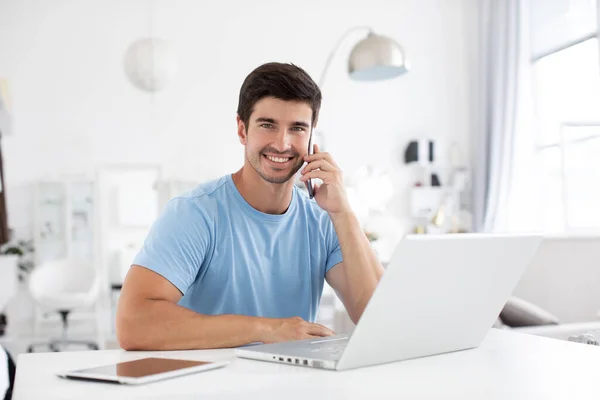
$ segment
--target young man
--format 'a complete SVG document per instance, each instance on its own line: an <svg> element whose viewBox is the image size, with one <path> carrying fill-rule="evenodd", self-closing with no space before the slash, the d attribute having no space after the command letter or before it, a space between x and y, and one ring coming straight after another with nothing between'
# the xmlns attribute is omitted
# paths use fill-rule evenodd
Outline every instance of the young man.
<svg viewBox="0 0 600 400"><path fill-rule="evenodd" d="M347 201L340 170L329 153L319 152L317 145L313 155L307 155L310 136L317 122L321 99L320 89L305 71L291 64L269 63L259 67L249 74L241 88L237 113L237 134L245 150L244 166L235 173L201 185L189 194L171 200L162 214L156 221L125 279L117 311L117 334L120 345L127 350L162 350L234 347L254 342L268 343L332 335L332 330L314 323L325 278L337 292L354 322L358 321L383 272L382 268ZM295 186L295 175L301 168L302 180L320 178L324 183L316 189L313 201Z"/></svg>

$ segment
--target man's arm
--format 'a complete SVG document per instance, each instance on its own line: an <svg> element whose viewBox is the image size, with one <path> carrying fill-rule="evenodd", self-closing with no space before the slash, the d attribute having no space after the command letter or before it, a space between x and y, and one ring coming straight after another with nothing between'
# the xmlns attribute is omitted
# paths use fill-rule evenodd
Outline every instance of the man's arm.
<svg viewBox="0 0 600 400"><path fill-rule="evenodd" d="M308 163L302 171L301 181L317 178L322 180L323 184L315 188L315 199L318 205L328 212L335 229L342 254L343 262L329 270L326 276L328 282L340 297L353 322L357 323L383 274L384 270L361 227L347 200L343 183L341 171L329 153L321 153L316 144L314 154L305 156L304 160Z"/></svg>
<svg viewBox="0 0 600 400"><path fill-rule="evenodd" d="M201 349L234 347L254 342L269 343L323 336L334 334L328 328L307 322L298 317L285 319L274 319L234 315L224 315L212 316L199 314L177 304L182 296L181 292L170 282L159 274L143 267L134 265L127 274L119 300L116 319L117 336L120 346L126 350L162 350Z"/></svg>
<svg viewBox="0 0 600 400"><path fill-rule="evenodd" d="M384 271L382 266L354 214L350 212L337 215L330 215L337 234L344 261L328 271L326 277L327 281L337 293L344 304L352 321L356 324L360 318L376 287Z"/></svg>

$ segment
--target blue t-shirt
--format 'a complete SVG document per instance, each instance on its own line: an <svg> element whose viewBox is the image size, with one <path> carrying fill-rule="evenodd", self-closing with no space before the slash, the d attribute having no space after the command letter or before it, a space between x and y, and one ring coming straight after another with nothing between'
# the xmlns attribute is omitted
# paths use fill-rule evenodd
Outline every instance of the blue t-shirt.
<svg viewBox="0 0 600 400"><path fill-rule="evenodd" d="M221 178L201 185L188 194L172 199L152 226L142 248L133 263L149 269L163 276L184 294L179 304L199 313L211 315L230 314L278 318L299 316L308 321L315 321L326 272L343 260L335 230L328 214L294 186L291 204L284 214L276 215L259 212L248 204L238 191L230 174Z"/></svg>

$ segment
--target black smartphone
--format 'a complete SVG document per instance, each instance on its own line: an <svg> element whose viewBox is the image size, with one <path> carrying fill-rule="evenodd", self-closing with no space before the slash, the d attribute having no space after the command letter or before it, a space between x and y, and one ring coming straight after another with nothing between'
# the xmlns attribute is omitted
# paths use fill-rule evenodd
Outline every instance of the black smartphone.
<svg viewBox="0 0 600 400"><path fill-rule="evenodd" d="M314 191L312 181L313 180L309 179L305 182L309 195L310 199L314 198ZM309 140L308 151L308 155L312 155L314 151L313 146L313 130L311 127L311 131Z"/></svg>

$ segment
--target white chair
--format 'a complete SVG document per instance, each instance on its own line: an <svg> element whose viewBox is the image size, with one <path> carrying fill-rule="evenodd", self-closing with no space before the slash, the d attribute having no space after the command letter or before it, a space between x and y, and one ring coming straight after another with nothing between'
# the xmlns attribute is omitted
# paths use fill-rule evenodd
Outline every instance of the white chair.
<svg viewBox="0 0 600 400"><path fill-rule="evenodd" d="M54 311L60 314L62 322L62 337L42 343L35 343L29 346L28 352L33 352L37 346L46 346L52 351L59 351L61 345L83 345L89 348L97 350L99 345L91 341L72 340L67 337L68 325L68 316L71 311L92 306L98 297L99 287L98 275L92 265L86 262L62 259L49 262L35 267L31 273L29 281L29 290L36 304L44 311Z"/></svg>

